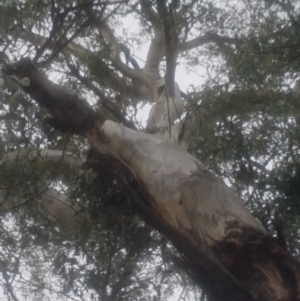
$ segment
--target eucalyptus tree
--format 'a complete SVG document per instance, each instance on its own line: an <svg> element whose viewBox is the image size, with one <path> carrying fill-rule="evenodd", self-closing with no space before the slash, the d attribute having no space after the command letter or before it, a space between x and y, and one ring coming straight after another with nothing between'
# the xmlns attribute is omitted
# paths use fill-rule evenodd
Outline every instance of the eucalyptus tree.
<svg viewBox="0 0 300 301"><path fill-rule="evenodd" d="M28 1L8 1L1 4L2 91L1 114L1 242L1 268L3 289L9 299L32 298L45 299L51 294L67 300L168 300L176 295L179 300L198 298L213 300L300 300L300 268L298 261L299 194L297 185L299 177L299 93L297 83L293 89L299 67L298 47L300 27L297 1L144 1L83 1L32 0ZM202 73L205 80L183 92L177 70L179 63ZM149 102L153 105L146 122L139 122L138 115ZM147 48L144 61L137 53Z"/></svg>

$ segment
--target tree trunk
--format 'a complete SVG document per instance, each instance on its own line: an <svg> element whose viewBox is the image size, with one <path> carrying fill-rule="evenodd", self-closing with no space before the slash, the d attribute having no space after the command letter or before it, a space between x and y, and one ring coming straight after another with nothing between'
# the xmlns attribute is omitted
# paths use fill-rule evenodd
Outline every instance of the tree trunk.
<svg viewBox="0 0 300 301"><path fill-rule="evenodd" d="M241 199L219 179L209 172L202 163L179 147L162 138L133 130L109 120L105 120L101 114L95 113L83 99L51 82L42 75L27 58L16 63L4 66L3 71L7 76L13 75L18 77L21 83L26 82L22 89L41 105L49 109L53 117L52 124L61 130L85 135L93 149L97 150L90 153L88 161L101 179L108 181L126 194L141 218L168 237L182 256L176 260L206 292L210 300L218 301L231 300L241 301L246 300L276 301L283 300L300 300L300 267L298 263L278 241L270 236L262 226L245 207Z"/></svg>

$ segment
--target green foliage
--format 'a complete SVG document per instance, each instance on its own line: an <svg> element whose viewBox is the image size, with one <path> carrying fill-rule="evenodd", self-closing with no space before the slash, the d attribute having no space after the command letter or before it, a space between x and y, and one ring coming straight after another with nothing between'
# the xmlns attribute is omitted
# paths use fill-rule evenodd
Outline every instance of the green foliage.
<svg viewBox="0 0 300 301"><path fill-rule="evenodd" d="M31 100L19 89L19 84L30 84L26 79L16 82L11 78L4 82L1 88L0 117L0 156L26 148L34 149L35 155L8 162L2 162L0 169L0 188L6 190L19 201L9 214L2 213L0 224L0 281L4 289L0 293L7 300L11 300L14 292L20 300L142 300L174 300L174 291L178 290L181 300L199 300L199 291L171 261L177 254L173 247L158 233L140 221L119 187L114 190L102 183L88 167L79 172L69 171L59 164L49 167L36 149L52 149L69 151L78 159L87 146L84 139L63 134L53 129L47 121L49 113ZM299 128L299 97L292 92L293 83L300 69L300 22L295 1L288 6L280 5L280 1L229 1L182 1L174 9L176 31L181 42L211 33L236 39L236 43L224 43L220 40L210 41L190 51L184 52L179 60L193 70L203 70L205 79L187 98L187 108L193 120L193 128L186 130L191 142L189 150L198 157L216 174L221 177L241 195L252 212L274 236L283 236L292 252L299 257L300 195L298 184L300 179ZM128 85L138 87L137 83L116 69L110 60L110 48L94 27L85 25L86 11L82 1L0 1L0 49L10 61L27 56L35 58L38 66L44 68L46 75L59 84L83 96L94 108L101 109L108 118L116 118L105 106L100 96L87 84L87 80L112 99L113 105L127 118L136 121L138 106L146 103L148 99L136 100ZM109 18L119 40L133 50L148 42L152 34L152 25L140 5L146 1L94 1L94 10L104 11L104 16ZM79 229L73 237L66 236L56 223L46 218L38 209L39 197L48 186L66 194L92 219L92 229ZM72 42L89 51L79 54L65 49ZM31 37L33 32L49 39L41 40ZM70 70L68 64L76 68L80 76L75 76ZM126 17L134 25L124 30ZM154 6L156 1L147 1Z"/></svg>

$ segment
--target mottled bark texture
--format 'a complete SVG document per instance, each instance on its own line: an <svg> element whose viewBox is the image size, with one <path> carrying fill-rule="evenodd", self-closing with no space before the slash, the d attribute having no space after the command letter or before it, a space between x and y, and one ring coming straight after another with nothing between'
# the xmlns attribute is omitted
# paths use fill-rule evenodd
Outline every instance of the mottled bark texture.
<svg viewBox="0 0 300 301"><path fill-rule="evenodd" d="M41 105L49 109L60 130L79 133L86 137L94 150L90 163L101 179L106 179L118 184L118 189L122 189L139 214L143 219L168 237L179 251L181 258L177 260L208 294L209 300L224 301L261 300L259 301L300 300L300 267L298 263L278 241L270 236L262 226L245 207L241 199L219 179L209 172L202 163L185 151L170 142L156 136L129 129L124 126L102 118L89 107L88 103L81 98L51 82L42 75L27 58L15 64L5 66L3 72L7 75L14 75L20 79L27 78L31 81L23 90Z"/></svg>

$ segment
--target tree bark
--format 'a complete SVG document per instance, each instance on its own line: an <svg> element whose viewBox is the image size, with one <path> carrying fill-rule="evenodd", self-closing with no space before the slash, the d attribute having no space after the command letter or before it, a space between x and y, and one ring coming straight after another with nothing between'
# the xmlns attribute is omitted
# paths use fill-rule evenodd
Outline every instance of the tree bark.
<svg viewBox="0 0 300 301"><path fill-rule="evenodd" d="M89 161L101 180L109 180L126 194L141 218L166 235L178 250L181 256L179 261L185 269L206 291L210 300L221 301L228 300L256 300L267 301L300 300L300 267L298 263L278 241L270 236L262 226L245 207L241 199L219 179L209 172L202 163L182 149L162 138L133 130L104 118L101 114L93 111L85 100L51 82L36 69L29 59L23 59L15 64L6 64L3 69L4 74L17 76L20 80L27 78L30 82L22 88L41 105L47 107L53 117L53 124L60 130L84 135L88 140L92 148L96 149ZM104 167L110 166L109 175Z"/></svg>
<svg viewBox="0 0 300 301"><path fill-rule="evenodd" d="M27 205L33 201L35 201L40 212L47 218L49 222L55 226L59 226L60 234L69 237L76 235L78 231L88 231L91 225L91 220L87 214L76 202L69 199L66 195L50 188L48 184L31 198L27 199L22 198L19 194L14 193L13 188L9 187L6 189L0 189L0 215L4 215L19 207ZM0 177L1 184L5 181L10 182L8 175L9 172L15 177L13 170L21 166L23 161L34 158L35 163L40 171L47 171L50 175L52 180L58 180L65 175L73 175L81 171L85 161L83 159L75 158L71 153L58 150L48 150L50 149L39 150L32 148L27 149L22 149L8 153L0 161L0 167L3 164L8 164L6 171Z"/></svg>

